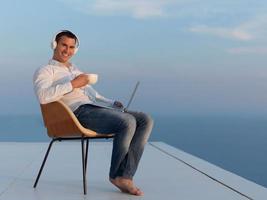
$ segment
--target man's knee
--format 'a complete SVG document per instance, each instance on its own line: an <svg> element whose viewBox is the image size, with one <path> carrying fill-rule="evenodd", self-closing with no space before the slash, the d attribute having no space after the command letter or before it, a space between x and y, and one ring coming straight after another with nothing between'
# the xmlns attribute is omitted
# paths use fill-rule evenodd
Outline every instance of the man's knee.
<svg viewBox="0 0 267 200"><path fill-rule="evenodd" d="M125 113L121 119L120 127L123 129L129 130L137 128L136 127L136 121L135 117L127 113Z"/></svg>
<svg viewBox="0 0 267 200"><path fill-rule="evenodd" d="M140 114L144 125L149 127L153 127L154 121L153 119L149 114L141 112Z"/></svg>

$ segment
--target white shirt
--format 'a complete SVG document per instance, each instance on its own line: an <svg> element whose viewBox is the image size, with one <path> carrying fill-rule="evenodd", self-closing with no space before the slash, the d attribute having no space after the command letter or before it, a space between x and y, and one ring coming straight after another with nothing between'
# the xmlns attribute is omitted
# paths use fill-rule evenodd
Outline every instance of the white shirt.
<svg viewBox="0 0 267 200"><path fill-rule="evenodd" d="M103 107L112 107L114 100L108 99L102 96L95 90L89 84L81 88L77 88L73 89L71 82L75 77L83 73L75 66L72 63L70 67L63 66L63 64L55 60L50 60L47 65L36 70L33 80L34 84L34 89L40 103L42 104L46 104L54 101L61 100L67 105L68 105L73 112L81 105L86 104L91 104Z"/></svg>

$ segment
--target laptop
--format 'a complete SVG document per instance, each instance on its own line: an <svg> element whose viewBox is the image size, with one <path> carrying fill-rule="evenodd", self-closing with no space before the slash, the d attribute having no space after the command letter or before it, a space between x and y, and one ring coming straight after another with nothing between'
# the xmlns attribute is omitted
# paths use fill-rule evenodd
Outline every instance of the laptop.
<svg viewBox="0 0 267 200"><path fill-rule="evenodd" d="M140 82L139 80L136 84L134 89L132 93L128 103L126 107L122 109L122 113L123 112L127 111L132 102L133 99L135 95L137 90L140 83Z"/></svg>
<svg viewBox="0 0 267 200"><path fill-rule="evenodd" d="M135 95L137 90L140 83L139 81L138 81L135 86L130 98L126 107L122 108L118 108L110 106L102 105L95 105L97 106L110 109L113 109L123 112L127 111L131 104Z"/></svg>

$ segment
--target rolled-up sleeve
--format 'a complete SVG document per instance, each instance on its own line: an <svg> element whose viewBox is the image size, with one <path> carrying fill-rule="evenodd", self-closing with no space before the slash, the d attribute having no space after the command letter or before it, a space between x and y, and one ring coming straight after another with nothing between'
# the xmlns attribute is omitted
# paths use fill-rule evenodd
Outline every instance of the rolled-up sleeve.
<svg viewBox="0 0 267 200"><path fill-rule="evenodd" d="M72 85L70 81L66 81L58 84L53 83L53 78L54 76L53 71L48 68L41 68L35 72L33 80L34 88L36 95L38 99L41 104L46 104L60 99L66 94L72 91L73 90Z"/></svg>
<svg viewBox="0 0 267 200"><path fill-rule="evenodd" d="M102 102L110 106L113 106L114 102L114 100L110 99L107 98L101 95L97 92L96 93L96 100L100 102Z"/></svg>
<svg viewBox="0 0 267 200"><path fill-rule="evenodd" d="M97 104L101 104L107 106L112 107L114 103L114 100L110 99L107 98L99 94L94 88L89 85L88 85L84 88L85 92L85 93L93 103Z"/></svg>

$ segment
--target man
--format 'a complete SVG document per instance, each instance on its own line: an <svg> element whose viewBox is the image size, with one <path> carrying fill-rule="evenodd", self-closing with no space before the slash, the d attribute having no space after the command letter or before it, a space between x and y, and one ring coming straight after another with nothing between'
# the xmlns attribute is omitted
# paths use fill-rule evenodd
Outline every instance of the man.
<svg viewBox="0 0 267 200"><path fill-rule="evenodd" d="M49 103L61 99L64 103L68 105L82 125L86 128L91 129L99 133L114 133L113 147L109 177L110 181L123 192L139 196L144 194L139 188L134 185L133 178L136 171L146 143L153 127L153 121L150 116L142 112L126 111L122 111L123 105L121 102L112 100L101 96L89 83L88 76L82 72L74 65L70 61L71 57L77 52L79 44L78 38L71 32L66 29L57 33L52 42L53 57L46 66L39 68L34 75L34 88L37 96L41 104Z"/></svg>

